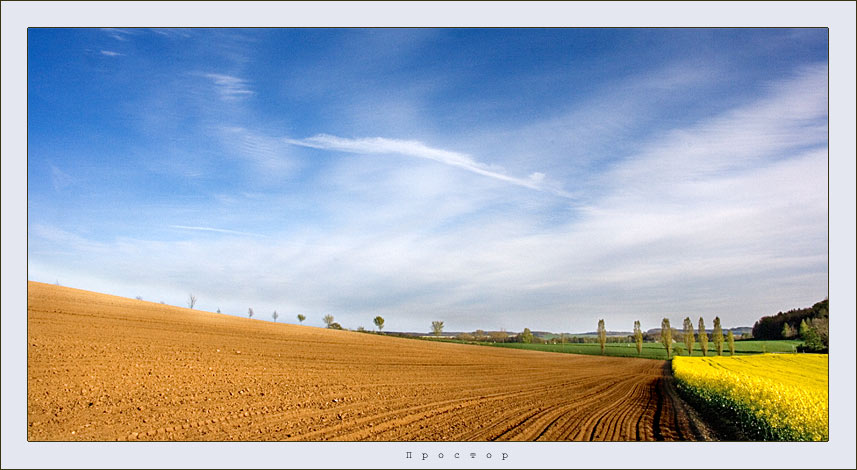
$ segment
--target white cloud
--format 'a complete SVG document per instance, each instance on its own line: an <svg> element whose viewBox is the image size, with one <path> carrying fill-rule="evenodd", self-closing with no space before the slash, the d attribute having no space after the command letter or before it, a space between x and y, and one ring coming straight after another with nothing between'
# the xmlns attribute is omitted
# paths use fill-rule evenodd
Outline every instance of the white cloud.
<svg viewBox="0 0 857 470"><path fill-rule="evenodd" d="M127 36L132 35L132 32L124 29L112 28L102 28L100 29L111 37L117 40L124 41L128 40Z"/></svg>
<svg viewBox="0 0 857 470"><path fill-rule="evenodd" d="M549 192L562 197L571 198L569 194L561 190L548 187L543 182L545 174L541 173L535 173L528 178L519 178L504 174L501 169L475 161L471 156L462 153L429 147L419 141L390 139L380 137L351 139L322 134L303 139L284 139L290 144L320 149L362 154L396 154L432 160L501 181L536 190Z"/></svg>
<svg viewBox="0 0 857 470"><path fill-rule="evenodd" d="M171 38L178 38L185 39L191 37L190 29L186 28L153 28L150 30L154 33L164 37Z"/></svg>
<svg viewBox="0 0 857 470"><path fill-rule="evenodd" d="M28 225L28 249L39 247L39 249L56 249L67 250L72 253L84 253L88 255L97 254L102 254L107 247L105 244L90 240L82 236L60 228L51 225L39 224Z"/></svg>
<svg viewBox="0 0 857 470"><path fill-rule="evenodd" d="M606 174L602 180L605 185L622 187L623 191L654 192L668 189L669 185L697 182L724 173L745 171L781 158L786 158L796 150L827 145L827 73L825 64L804 69L793 78L779 83L772 83L768 94L753 102L696 125L675 130L662 137L654 139L633 157Z"/></svg>
<svg viewBox="0 0 857 470"><path fill-rule="evenodd" d="M209 73L203 75L214 83L222 99L227 101L231 101L256 94L250 87L249 81L245 79L229 75Z"/></svg>
<svg viewBox="0 0 857 470"><path fill-rule="evenodd" d="M113 51L105 50L101 50L100 52L101 54L106 56L111 57L123 56L124 54Z"/></svg>
<svg viewBox="0 0 857 470"><path fill-rule="evenodd" d="M56 166L54 165L50 165L51 173L51 180L53 187L55 191L59 192L73 184L74 180L71 176Z"/></svg>
<svg viewBox="0 0 857 470"><path fill-rule="evenodd" d="M272 137L261 132L237 126L221 126L217 130L222 140L223 147L231 153L241 156L251 161L262 171L270 176L281 176L286 172L294 168L296 161L291 155L290 146L278 138Z"/></svg>
<svg viewBox="0 0 857 470"><path fill-rule="evenodd" d="M177 229L195 231L211 232L235 235L258 236L262 236L262 235L246 232L224 229L208 227L194 226L175 225L171 225L168 227Z"/></svg>
<svg viewBox="0 0 857 470"><path fill-rule="evenodd" d="M126 279L127 295L157 298L164 291L179 298L166 300L179 305L188 290L200 295L200 308L242 314L251 305L258 311L280 311L285 319L304 312L315 325L329 312L346 327L366 326L378 313L387 319L389 330L426 330L431 320L443 319L451 330L508 328L592 331L599 316L608 316L610 330L630 329L633 320L641 320L645 329L657 326L665 315L677 322L686 315L722 316L725 326L750 325L762 315L810 304L824 297L827 286L827 137L819 131L826 119L825 81L817 69L808 69L796 77L771 86L769 94L723 114L652 138L630 158L616 163L586 183L599 189L584 209L556 211L570 203L529 191L502 192L484 190L496 181L546 192L546 175L531 170L528 177L513 177L466 154L430 147L422 142L379 138L349 139L325 135L299 140L287 139L287 144L361 154L393 154L419 158L405 168L369 159L340 159L325 166L317 188L309 188L298 203L264 194L256 207L271 207L262 219L283 219L283 229L266 231L268 238L201 236L205 233L239 234L211 227L174 226L191 234L180 241L122 240L96 243L49 228L31 228L30 274L51 282L55 279ZM242 128L229 129L248 155L277 158L279 150L270 140ZM63 250L72 245L86 263L67 263L58 275L40 251ZM236 214L247 208L238 200L229 209ZM313 212L310 221L300 210Z"/></svg>

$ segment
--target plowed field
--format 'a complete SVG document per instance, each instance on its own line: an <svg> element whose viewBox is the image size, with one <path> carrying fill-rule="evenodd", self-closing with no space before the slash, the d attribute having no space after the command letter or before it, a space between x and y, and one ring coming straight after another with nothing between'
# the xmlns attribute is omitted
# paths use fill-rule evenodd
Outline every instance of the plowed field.
<svg viewBox="0 0 857 470"><path fill-rule="evenodd" d="M180 308L39 283L28 282L28 439L33 440L191 440L414 441L563 440L634 441L710 439L712 435L676 396L667 364L663 361L570 355L432 342L261 321Z"/></svg>

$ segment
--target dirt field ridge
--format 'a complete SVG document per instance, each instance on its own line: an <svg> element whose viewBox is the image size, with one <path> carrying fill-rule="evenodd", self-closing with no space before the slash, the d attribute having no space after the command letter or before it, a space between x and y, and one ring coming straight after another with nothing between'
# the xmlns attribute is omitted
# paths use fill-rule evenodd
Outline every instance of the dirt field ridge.
<svg viewBox="0 0 857 470"><path fill-rule="evenodd" d="M118 440L217 441L299 440L304 441L484 441L499 440L580 441L693 440L713 437L675 393L665 361L573 355L414 340L247 319L28 281L27 428L30 441L114 441Z"/></svg>

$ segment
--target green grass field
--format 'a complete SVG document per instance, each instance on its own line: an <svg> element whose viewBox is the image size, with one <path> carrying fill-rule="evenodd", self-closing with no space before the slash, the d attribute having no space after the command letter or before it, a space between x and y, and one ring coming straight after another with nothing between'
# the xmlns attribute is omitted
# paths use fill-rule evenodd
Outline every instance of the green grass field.
<svg viewBox="0 0 857 470"><path fill-rule="evenodd" d="M599 344L578 343L556 344L491 343L481 342L476 343L484 346L503 347L553 352L578 354L601 355ZM798 340L779 340L771 341L744 340L735 342L735 355L770 353L790 353L795 351L797 346L803 343ZM605 346L605 355L624 357L640 357L652 359L667 359L666 349L659 343L643 343L642 353L638 355L634 343L612 343ZM698 343L694 347L693 356L703 356ZM717 355L713 343L709 342L709 355ZM724 341L723 350L724 355L729 355L728 347ZM684 348L684 343L674 343L678 345ZM686 350L680 355L687 356Z"/></svg>

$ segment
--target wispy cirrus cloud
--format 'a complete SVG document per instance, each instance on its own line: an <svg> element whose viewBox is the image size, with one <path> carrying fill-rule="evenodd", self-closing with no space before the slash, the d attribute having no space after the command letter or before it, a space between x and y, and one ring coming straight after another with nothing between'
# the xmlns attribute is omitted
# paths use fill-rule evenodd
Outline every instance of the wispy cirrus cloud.
<svg viewBox="0 0 857 470"><path fill-rule="evenodd" d="M709 119L689 126L675 129L643 145L638 153L604 174L599 180L603 187L616 189L615 194L636 194L663 195L676 193L678 188L693 187L698 189L700 183L709 179L726 177L751 171L756 168L769 166L807 150L827 147L827 75L826 64L815 64L803 68L791 77L769 84L765 94L750 103L731 109ZM686 195L677 194L670 203L683 200ZM646 197L647 204L652 200Z"/></svg>
<svg viewBox="0 0 857 470"><path fill-rule="evenodd" d="M204 76L212 81L216 87L219 94L223 100L232 101L256 94L251 88L248 80L242 78L224 74L207 73Z"/></svg>
<svg viewBox="0 0 857 470"><path fill-rule="evenodd" d="M178 38L185 39L191 37L190 29L186 28L154 28L150 31L158 35L169 38Z"/></svg>
<svg viewBox="0 0 857 470"><path fill-rule="evenodd" d="M210 232L227 234L247 236L262 237L263 235L247 232L216 228L211 227L195 226L174 225L170 225L169 228L193 231Z"/></svg>
<svg viewBox="0 0 857 470"><path fill-rule="evenodd" d="M394 330L419 330L443 318L452 329L498 328L588 332L605 315L616 329L640 319L646 327L659 325L663 316L723 315L727 326L751 325L761 313L808 305L822 296L827 287L827 77L823 31L811 60L789 41L766 53L711 40L725 35L713 30L677 50L674 32L619 32L635 57L618 74L601 66L628 58L611 39L592 51L572 48L575 33L559 44L536 29L514 33L534 39L509 54L510 32L473 31L468 39L442 31L385 30L330 36L304 31L194 30L187 41L177 30L99 30L80 47L96 57L114 52L141 57L140 62L115 58L135 74L104 74L105 90L63 81L89 70L85 61L76 74L31 74L31 82L78 107L105 99L115 104L140 95L137 124L145 132L131 133L111 120L125 119L128 107L104 106L88 125L95 135L62 133L29 150L32 172L28 172L28 277L99 291L181 301L189 289L201 295L201 309L241 312L251 305L258 310L304 313L317 324L327 312L351 329L380 313ZM65 129L53 101L32 100L36 129L47 136ZM117 159L95 178L83 178L72 168L103 169L102 140L134 158ZM52 143L66 140L82 150L72 159ZM314 54L282 56L280 50L311 45ZM139 89L108 81L140 76ZM770 44L769 32L747 31L749 35ZM662 63L673 56L688 56L687 63ZM640 39L661 37L667 49ZM125 50L133 42L152 46ZM54 53L32 54L53 61Z"/></svg>
<svg viewBox="0 0 857 470"><path fill-rule="evenodd" d="M263 170L273 175L281 175L283 171L291 169L294 163L294 159L290 157L289 146L280 139L266 134L260 131L256 131L242 127L232 126L225 126L218 129L225 148L231 152L247 159Z"/></svg>
<svg viewBox="0 0 857 470"><path fill-rule="evenodd" d="M113 51L107 50L101 50L100 53L105 56L112 57L122 56L126 54L124 54Z"/></svg>
<svg viewBox="0 0 857 470"><path fill-rule="evenodd" d="M58 192L70 186L73 182L73 178L68 174L56 166L54 165L50 165L51 173L51 180L54 190Z"/></svg>
<svg viewBox="0 0 857 470"><path fill-rule="evenodd" d="M101 32L102 31L106 33L111 37L117 40L124 41L128 40L128 36L133 34L132 32L124 29L112 28L101 28Z"/></svg>
<svg viewBox="0 0 857 470"><path fill-rule="evenodd" d="M507 175L501 169L476 161L468 154L430 147L421 142L413 140L402 140L379 137L351 139L324 134L319 134L305 139L285 139L289 144L319 149L361 154L395 154L426 159L463 169L467 171L515 185L549 193L566 198L572 198L570 194L560 189L550 187L545 184L545 173L535 172L524 178Z"/></svg>

